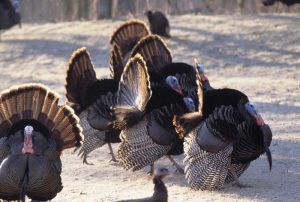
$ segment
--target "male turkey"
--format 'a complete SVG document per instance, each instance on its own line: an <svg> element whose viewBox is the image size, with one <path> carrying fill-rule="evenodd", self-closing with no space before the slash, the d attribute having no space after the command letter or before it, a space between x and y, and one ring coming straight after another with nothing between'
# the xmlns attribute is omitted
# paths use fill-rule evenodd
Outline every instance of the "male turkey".
<svg viewBox="0 0 300 202"><path fill-rule="evenodd" d="M151 32L153 33L151 34L155 34L168 38L170 38L170 27L169 22L165 14L159 11L153 11L149 10L145 12L145 14L149 22Z"/></svg>
<svg viewBox="0 0 300 202"><path fill-rule="evenodd" d="M80 119L80 124L83 129L83 133L85 137L82 148L80 149L79 154L82 154L83 160L84 163L89 164L87 161L87 157L89 153L107 143L109 147L112 157L112 161L116 161L111 145L111 143L115 143L120 142L119 135L120 131L112 127L114 118L111 109L111 107L115 105L116 99L116 94L118 87L118 80L112 79L97 79L93 64L86 48L80 48L74 52L70 60L67 72L65 89L66 87L66 96L71 105L75 110Z"/></svg>
<svg viewBox="0 0 300 202"><path fill-rule="evenodd" d="M199 101L201 105L200 111L192 114L186 114L180 117L175 117L174 122L177 130L181 135L186 136L184 145L186 166L185 169L186 177L189 184L193 189L199 189L203 190L208 189L218 189L222 187L225 181L228 182L234 181L239 185L238 177L247 169L250 163L262 154L266 152L271 170L272 160L269 148L272 138L272 134L269 126L265 124L263 120L249 100L247 96L241 92L233 89L224 89L210 90L204 93L199 80Z"/></svg>
<svg viewBox="0 0 300 202"><path fill-rule="evenodd" d="M164 178L170 173L168 169L164 168L158 168L154 173L153 181L154 187L154 192L152 196L147 198L137 199L122 200L117 202L167 202L168 200L168 191L163 181Z"/></svg>
<svg viewBox="0 0 300 202"><path fill-rule="evenodd" d="M1 93L0 98L0 171L0 199L9 200L20 200L25 201L25 195L34 200L44 201L53 199L62 189L61 175L62 165L60 158L61 153L64 149L81 146L83 136L82 136L78 118L70 107L58 105L58 95L44 86L39 84L25 84L10 89Z"/></svg>
<svg viewBox="0 0 300 202"><path fill-rule="evenodd" d="M131 53L131 57L137 54L141 55L145 61L147 66L148 72L150 78L151 88L166 85L170 86L176 91L189 97L189 101L194 108L189 110L194 111L198 106L197 87L196 80L196 73L193 66L180 62L176 63L172 63L172 58L171 53L169 49L162 39L157 35L148 35L140 40L136 46L133 49ZM172 149L168 153L168 157L173 163L182 174L183 170L179 168L179 166L169 155L179 155L183 153L183 139L176 139L176 142L172 145ZM151 169L153 170L153 166Z"/></svg>
<svg viewBox="0 0 300 202"><path fill-rule="evenodd" d="M176 133L172 124L172 118L175 114L179 115L194 109L193 104L189 98L185 98L179 93L167 86L156 86L150 87L149 76L147 72L147 67L142 57L137 53L127 64L122 75L119 85L117 100L117 104L114 109L116 118L115 123L116 127L122 130L120 136L122 141L118 149L118 156L121 163L127 170L131 169L135 171L153 163L160 158L168 153L177 139Z"/></svg>

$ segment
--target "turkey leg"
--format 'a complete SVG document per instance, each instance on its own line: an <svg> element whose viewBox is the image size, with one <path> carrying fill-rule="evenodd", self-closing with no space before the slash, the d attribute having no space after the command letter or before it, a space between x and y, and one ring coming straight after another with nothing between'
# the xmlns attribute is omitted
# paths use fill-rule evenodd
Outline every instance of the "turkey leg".
<svg viewBox="0 0 300 202"><path fill-rule="evenodd" d="M110 153L112 157L113 158L109 161L112 162L117 162L117 161L114 154L111 144L112 143L108 143L108 148L109 146Z"/></svg>
<svg viewBox="0 0 300 202"><path fill-rule="evenodd" d="M173 164L177 169L177 170L179 173L184 174L184 170L183 169L171 156L167 155L166 156Z"/></svg>

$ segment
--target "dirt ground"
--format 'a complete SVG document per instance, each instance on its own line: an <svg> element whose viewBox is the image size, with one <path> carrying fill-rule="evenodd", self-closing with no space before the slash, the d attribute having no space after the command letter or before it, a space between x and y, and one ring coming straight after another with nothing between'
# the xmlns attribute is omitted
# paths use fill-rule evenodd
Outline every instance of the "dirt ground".
<svg viewBox="0 0 300 202"><path fill-rule="evenodd" d="M169 201L253 201L300 201L300 82L300 16L290 15L234 16L227 15L217 16L189 15L170 17L172 39L166 41L172 52L174 61L180 61L192 64L193 58L197 58L204 64L207 71L207 75L214 87L227 87L239 89L247 94L251 101L255 102L266 123L270 125L273 132L273 140L270 148L273 156L273 170L269 172L266 156L262 155L259 159L253 162L250 167L240 178L241 182L250 186L246 188L239 188L228 184L220 191L192 191L188 186L183 175L175 173L165 180L169 193ZM17 27L3 33L0 45L0 89L3 90L17 84L29 82L39 82L47 85L60 94L64 103L64 89L66 65L72 52L79 47L86 46L90 52L99 78L108 77L108 56L110 48L109 39L113 31L123 20L104 20L85 22L70 22L38 25L32 24L24 24L21 30ZM147 176L148 167L135 173L126 171L118 164L109 162L108 148L106 145L92 153L90 159L95 164L91 166L83 165L81 159L70 150L65 152L62 157L63 165L63 171L62 175L64 190L52 201L56 202L79 201L109 201L150 196L153 190L153 185L149 176ZM175 169L168 160L164 158L158 162L158 166L165 166L175 172ZM174 158L182 164L183 155ZM119 145L115 144L114 149Z"/></svg>

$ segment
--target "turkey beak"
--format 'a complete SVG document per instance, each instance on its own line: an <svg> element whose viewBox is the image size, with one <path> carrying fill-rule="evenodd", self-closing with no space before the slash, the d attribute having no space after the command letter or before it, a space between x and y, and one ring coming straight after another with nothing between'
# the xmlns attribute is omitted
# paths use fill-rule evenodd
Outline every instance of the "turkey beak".
<svg viewBox="0 0 300 202"><path fill-rule="evenodd" d="M257 126L258 125L259 126L263 126L265 124L263 119L259 113L255 110L252 112L251 111L251 115L255 118Z"/></svg>
<svg viewBox="0 0 300 202"><path fill-rule="evenodd" d="M272 156L270 151L268 147L265 145L265 152L268 160L269 166L270 172L272 168Z"/></svg>
<svg viewBox="0 0 300 202"><path fill-rule="evenodd" d="M174 87L174 90L182 95L183 95L182 89L180 87L176 87L175 89Z"/></svg>
<svg viewBox="0 0 300 202"><path fill-rule="evenodd" d="M254 117L256 118L256 122L258 126L263 126L264 125L264 121L261 116L261 115L256 112L255 113Z"/></svg>
<svg viewBox="0 0 300 202"><path fill-rule="evenodd" d="M208 81L208 79L205 75L204 73L200 75L202 83L203 82Z"/></svg>

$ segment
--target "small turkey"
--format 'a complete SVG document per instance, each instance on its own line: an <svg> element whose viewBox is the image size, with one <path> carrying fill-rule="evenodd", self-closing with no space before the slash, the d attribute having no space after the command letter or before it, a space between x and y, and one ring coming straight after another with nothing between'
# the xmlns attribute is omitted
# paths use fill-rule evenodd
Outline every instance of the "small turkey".
<svg viewBox="0 0 300 202"><path fill-rule="evenodd" d="M221 188L225 182L230 182L235 181L237 185L240 185L238 178L249 166L252 161L258 158L261 154L266 153L271 170L272 160L269 148L272 138L272 133L269 127L263 120L253 105L245 94L235 89L222 89L210 90L204 93L199 76L199 102L202 103L199 112L186 114L180 117L175 117L174 122L178 133L185 137L184 149L185 155L184 161L186 165L185 170L186 178L192 189L210 190Z"/></svg>
<svg viewBox="0 0 300 202"><path fill-rule="evenodd" d="M164 37L169 38L171 37L170 32L170 27L169 22L165 14L160 11L153 11L149 10L145 12L145 16L146 16L149 22L151 32L153 33L151 34L156 34Z"/></svg>
<svg viewBox="0 0 300 202"><path fill-rule="evenodd" d="M130 199L118 201L116 202L167 202L168 200L168 191L163 181L163 180L166 176L170 174L169 170L165 168L158 168L154 173L153 180L154 188L154 192L152 196L147 198L135 199Z"/></svg>
<svg viewBox="0 0 300 202"><path fill-rule="evenodd" d="M148 165L152 164L161 157L167 155L171 148L178 138L172 123L172 119L174 115L179 115L193 110L194 106L189 98L184 97L169 86L154 86L151 88L146 64L140 55L136 54L127 64L121 78L117 95L117 104L114 109L116 118L115 122L115 126L122 130L120 136L122 141L118 149L118 158L122 165L128 170L138 170Z"/></svg>
<svg viewBox="0 0 300 202"><path fill-rule="evenodd" d="M62 106L58 105L58 95L41 84L25 84L10 89L1 93L0 98L0 190L0 199L9 200L20 200L25 201L25 195L33 200L44 201L53 199L63 188L61 179L62 163L60 157L63 150L74 147L80 147L83 139L78 118L72 109L66 105Z"/></svg>

